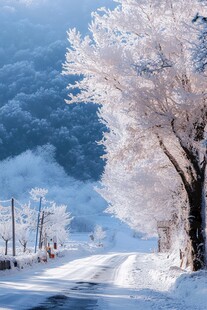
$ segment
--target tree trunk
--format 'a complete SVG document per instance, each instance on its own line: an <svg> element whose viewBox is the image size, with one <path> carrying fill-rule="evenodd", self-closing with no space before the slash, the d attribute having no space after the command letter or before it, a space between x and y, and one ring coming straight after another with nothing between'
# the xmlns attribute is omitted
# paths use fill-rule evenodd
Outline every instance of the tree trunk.
<svg viewBox="0 0 207 310"><path fill-rule="evenodd" d="M5 240L5 255L7 255L8 251L8 240Z"/></svg>
<svg viewBox="0 0 207 310"><path fill-rule="evenodd" d="M192 266L192 270L195 271L202 269L206 266L206 261L205 244L206 240L205 233L205 228L206 224L205 217L205 203L204 186L204 182L199 180L195 180L192 185L192 191L188 193L189 206L188 227L188 231L190 242L190 258Z"/></svg>
<svg viewBox="0 0 207 310"><path fill-rule="evenodd" d="M26 241L23 245L23 251L25 254L26 250L27 243Z"/></svg>
<svg viewBox="0 0 207 310"><path fill-rule="evenodd" d="M181 155L186 161L186 165L182 168L179 161L173 155L167 148L157 133L158 140L161 148L172 164L177 172L181 179L187 195L189 204L188 223L187 234L189 239L189 243L187 248L185 251L188 257L188 261L190 261L192 270L195 271L202 269L206 267L206 243L206 219L205 184L206 157L206 155L201 163L200 161L199 152L191 146L187 148L185 144L176 132L174 125L174 119L171 125L172 125L172 130L178 140L183 151Z"/></svg>

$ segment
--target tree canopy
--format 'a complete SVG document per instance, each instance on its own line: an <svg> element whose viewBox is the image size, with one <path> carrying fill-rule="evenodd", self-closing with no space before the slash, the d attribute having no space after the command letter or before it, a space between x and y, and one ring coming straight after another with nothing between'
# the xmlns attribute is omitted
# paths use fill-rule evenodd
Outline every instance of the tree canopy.
<svg viewBox="0 0 207 310"><path fill-rule="evenodd" d="M194 52L199 46L199 28L195 20L197 12L204 17L207 12L204 1L189 0L174 1L168 0L116 0L120 4L113 10L104 9L100 12L94 13L90 29L90 35L82 38L80 33L73 29L68 33L71 46L66 55L65 74L81 75L81 80L68 86L72 90L79 88L81 92L70 94L70 102L93 102L101 105L100 116L111 131L104 134L103 144L107 152L106 158L107 164L102 180L103 188L101 192L109 203L109 211L139 230L151 234L155 233L157 220L170 219L176 214L178 223L182 223L183 229L187 234L192 269L197 270L205 265L205 199L206 137L205 130L207 115L206 98L206 77L204 72L196 70ZM183 225L183 215L185 220Z"/></svg>

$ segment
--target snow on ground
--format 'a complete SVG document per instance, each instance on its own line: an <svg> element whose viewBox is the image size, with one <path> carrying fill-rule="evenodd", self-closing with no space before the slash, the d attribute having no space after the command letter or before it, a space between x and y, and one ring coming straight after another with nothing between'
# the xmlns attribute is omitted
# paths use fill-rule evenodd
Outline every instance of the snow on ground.
<svg viewBox="0 0 207 310"><path fill-rule="evenodd" d="M207 271L201 271L199 272L183 274L177 279L171 291L172 291L172 295L176 296L184 301L185 299L186 309L192 305L196 308L193 309L199 309L206 310L207 308Z"/></svg>
<svg viewBox="0 0 207 310"><path fill-rule="evenodd" d="M174 310L202 310L207 309L207 275L205 271L194 273L185 272L175 265L175 261L164 254L159 254L155 252L156 245L155 240L141 240L133 237L126 231L121 232L117 230L111 234L111 244L107 241L107 247L97 248L88 242L88 234L76 234L70 244L70 251L65 251L65 256L57 259L47 264L36 264L29 269L1 272L0 291L0 309L33 309L36 305L41 304L40 309L95 310L151 310L167 309Z"/></svg>

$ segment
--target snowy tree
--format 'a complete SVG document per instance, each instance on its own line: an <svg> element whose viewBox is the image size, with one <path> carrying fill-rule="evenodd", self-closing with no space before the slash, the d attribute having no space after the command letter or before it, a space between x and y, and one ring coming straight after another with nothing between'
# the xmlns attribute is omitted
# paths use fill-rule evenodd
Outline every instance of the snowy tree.
<svg viewBox="0 0 207 310"><path fill-rule="evenodd" d="M20 206L20 208L16 209L16 215L17 213L16 222L16 231L19 242L23 248L23 252L25 252L27 247L28 241L30 240L32 231L34 231L36 226L36 211L31 208L31 206L30 202L27 204L23 204L25 205Z"/></svg>
<svg viewBox="0 0 207 310"><path fill-rule="evenodd" d="M5 244L5 255L9 254L8 253L8 243L12 238L12 228L11 230L12 225L12 221L11 220L6 222L0 223L0 234L2 239L4 240Z"/></svg>
<svg viewBox="0 0 207 310"><path fill-rule="evenodd" d="M129 224L136 214L137 221L145 229L142 219L143 212L149 223L154 221L154 217L160 218L160 214L171 214L175 212L183 214L181 208L185 205L187 209L186 226L188 241L187 249L193 271L204 267L206 263L205 246L206 211L205 202L206 140L205 130L207 117L206 94L206 76L200 72L196 72L192 58L192 48L197 38L197 30L194 22L197 11L201 16L206 16L205 7L201 1L188 0L116 0L120 4L112 11L104 9L99 12L93 14L93 20L90 26L91 35L82 39L80 34L75 30L70 30L68 34L71 45L67 53L67 60L64 66L65 74L82 75L83 79L68 87L72 89L77 88L82 90L75 95L70 94L70 102L93 102L102 105L100 116L109 128L110 132L106 133L103 141L107 151L107 167L103 179L104 192L113 210L118 216L116 200L121 199L120 209L124 205L124 218ZM181 201L177 205L169 201L181 187ZM167 206L158 203L165 198L168 193L168 204L169 210L165 210ZM149 187L145 181L150 179L152 177ZM134 212L129 212L132 207L138 210ZM135 203L127 209L133 200ZM111 186L113 182L119 186ZM142 211L139 219L139 210Z"/></svg>
<svg viewBox="0 0 207 310"><path fill-rule="evenodd" d="M44 219L42 223L42 235L44 239L45 237L49 240L54 239L52 238L56 237L59 243L62 244L66 241L69 236L69 226L72 219L71 215L67 210L67 206L65 205L57 205L57 204L53 202L49 207L44 207L43 209L44 215Z"/></svg>
<svg viewBox="0 0 207 310"><path fill-rule="evenodd" d="M32 200L36 201L40 201L40 197L41 198L43 203L45 202L45 197L48 192L48 190L44 188L40 188L37 187L33 188L32 188L30 192L29 191Z"/></svg>
<svg viewBox="0 0 207 310"><path fill-rule="evenodd" d="M0 204L0 236L3 240L5 243L5 255L9 254L8 253L8 243L12 238L12 225L11 210L9 205L8 207L2 206Z"/></svg>
<svg viewBox="0 0 207 310"><path fill-rule="evenodd" d="M95 242L99 245L97 246L101 246L102 242L101 244L102 240L104 240L106 236L106 232L103 230L102 226L98 225L96 225L93 233L94 242Z"/></svg>
<svg viewBox="0 0 207 310"><path fill-rule="evenodd" d="M39 205L38 220L38 233L40 234L39 239L39 248L41 248L43 243L46 245L48 240L53 240L54 236L62 245L66 241L69 235L69 226L72 219L70 212L67 211L67 205L58 205L53 201L48 201L45 196L48 192L48 190L44 188L40 188L36 187L38 188L33 188L30 192L31 198L35 201L39 201L41 198L41 209Z"/></svg>
<svg viewBox="0 0 207 310"><path fill-rule="evenodd" d="M207 18L202 16L201 16L197 13L193 20L193 22L197 27L198 31L197 42L196 41L193 47L193 53L196 71L200 72L206 73L207 59L207 46L206 42L207 38Z"/></svg>

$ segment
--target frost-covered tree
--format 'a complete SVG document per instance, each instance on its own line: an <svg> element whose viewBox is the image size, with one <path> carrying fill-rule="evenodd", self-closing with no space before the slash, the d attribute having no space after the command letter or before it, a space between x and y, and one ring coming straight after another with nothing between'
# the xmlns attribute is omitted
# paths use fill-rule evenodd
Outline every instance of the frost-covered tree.
<svg viewBox="0 0 207 310"><path fill-rule="evenodd" d="M5 255L9 254L8 253L8 244L9 242L12 238L12 224L11 211L11 207L9 206L1 206L0 204L0 237L2 238L5 243Z"/></svg>
<svg viewBox="0 0 207 310"><path fill-rule="evenodd" d="M69 226L72 219L70 212L67 211L67 206L65 205L57 205L57 204L53 202L49 207L44 207L43 209L44 215L44 219L42 223L42 235L44 240L45 236L48 240L54 239L52 238L56 237L58 242L62 244L68 239L69 235Z"/></svg>
<svg viewBox="0 0 207 310"><path fill-rule="evenodd" d="M40 188L36 187L30 191L30 195L33 200L37 202L40 201L41 205L39 206L38 219L38 230L40 234L39 241L39 246L41 249L42 243L46 244L48 239L49 241L55 237L56 237L58 241L62 244L66 241L69 236L69 226L72 219L71 214L67 209L67 205L58 205L53 201L47 201L46 197L48 190L44 188Z"/></svg>
<svg viewBox="0 0 207 310"><path fill-rule="evenodd" d="M105 230L101 227L103 226L97 225L96 225L94 229L93 235L94 241L95 242L99 245L97 246L101 246L102 242L106 237L106 231L103 231Z"/></svg>
<svg viewBox="0 0 207 310"><path fill-rule="evenodd" d="M193 21L193 22L197 28L198 33L197 38L197 43L196 41L193 47L193 58L195 63L195 67L198 72L205 73L206 75L207 61L207 17L202 16L197 13L194 18ZM207 2L205 0L204 4L207 6Z"/></svg>
<svg viewBox="0 0 207 310"><path fill-rule="evenodd" d="M17 216L16 219L16 232L19 242L23 248L23 252L25 252L27 248L28 241L30 240L32 231L35 231L36 225L36 216L37 218L36 212L35 210L31 208L31 206L30 202L27 204L21 205L16 211Z"/></svg>
<svg viewBox="0 0 207 310"><path fill-rule="evenodd" d="M34 188L32 188L30 192L29 191L31 199L34 201L39 202L40 200L41 199L42 199L42 203L45 203L46 199L45 196L47 195L48 191L48 189L36 187Z"/></svg>
<svg viewBox="0 0 207 310"><path fill-rule="evenodd" d="M206 265L205 245L206 212L205 197L206 141L205 129L207 116L206 95L206 77L200 72L196 72L192 58L192 50L197 38L197 30L194 21L196 13L205 16L205 7L201 1L193 0L116 0L119 4L113 11L102 9L101 13L94 13L90 29L91 35L84 38L75 30L69 30L70 47L67 53L67 60L64 67L65 73L84 76L74 85L68 85L72 89L77 88L81 90L75 95L70 94L70 102L91 102L102 104L100 115L111 131L105 134L103 142L107 150L107 167L103 177L104 195L109 201L114 212L119 215L118 208L123 208L124 218L129 224L136 215L138 226L145 230L145 226L141 219L144 212L149 224L161 218L163 214L167 217L175 212L182 214L182 206L186 204L187 212L186 220L187 222L188 248L190 262L193 270L198 270ZM175 205L171 199L181 187L181 202ZM161 202L168 194L168 205ZM120 207L116 201L120 201ZM145 179L149 181L149 186Z"/></svg>

